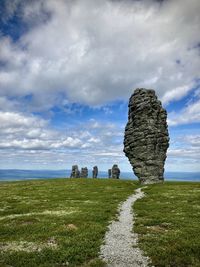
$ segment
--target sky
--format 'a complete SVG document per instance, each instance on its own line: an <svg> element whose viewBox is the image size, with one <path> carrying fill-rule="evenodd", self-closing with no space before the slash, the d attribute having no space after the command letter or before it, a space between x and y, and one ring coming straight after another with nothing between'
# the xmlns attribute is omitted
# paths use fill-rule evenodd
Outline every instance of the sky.
<svg viewBox="0 0 200 267"><path fill-rule="evenodd" d="M136 88L154 89L167 111L170 141L165 167L166 171L177 171L196 172L200 171L200 37L200 0L193 0L96 0L0 0L0 169L70 169L73 164L77 164L81 167L86 166L91 169L95 164L102 170L106 170L117 163L122 171L131 171L131 167L123 152L124 129L127 122L129 98Z"/></svg>

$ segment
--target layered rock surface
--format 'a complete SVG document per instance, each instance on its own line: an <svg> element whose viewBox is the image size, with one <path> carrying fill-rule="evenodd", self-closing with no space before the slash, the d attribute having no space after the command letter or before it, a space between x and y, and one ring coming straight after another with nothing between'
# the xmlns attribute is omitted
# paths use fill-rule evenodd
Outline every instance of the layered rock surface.
<svg viewBox="0 0 200 267"><path fill-rule="evenodd" d="M169 145L169 137L167 123L167 112L162 106L161 102L158 100L154 90L149 90L141 88L135 90L129 101L129 108L128 121L125 129L124 144L124 150L125 154L128 158L133 168L135 175L139 178L140 182L145 184L162 182L164 179L163 175L164 173L164 164L165 162L167 149Z"/></svg>

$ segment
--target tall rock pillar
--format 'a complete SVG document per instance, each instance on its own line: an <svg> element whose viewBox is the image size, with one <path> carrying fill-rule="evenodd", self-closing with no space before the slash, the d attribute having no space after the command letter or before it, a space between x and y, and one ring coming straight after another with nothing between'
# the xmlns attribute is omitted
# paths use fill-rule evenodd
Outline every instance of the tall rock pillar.
<svg viewBox="0 0 200 267"><path fill-rule="evenodd" d="M162 182L164 179L163 175L167 149L169 145L169 137L167 123L167 112L162 106L161 102L158 100L154 90L149 90L141 88L135 90L129 101L129 106L128 121L125 129L124 144L124 153L128 158L135 174L142 184L146 184Z"/></svg>

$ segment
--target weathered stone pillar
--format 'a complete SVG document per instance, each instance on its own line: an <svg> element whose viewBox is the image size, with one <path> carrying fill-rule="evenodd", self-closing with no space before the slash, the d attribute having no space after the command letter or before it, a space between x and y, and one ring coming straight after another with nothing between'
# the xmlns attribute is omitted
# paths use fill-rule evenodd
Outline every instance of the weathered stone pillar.
<svg viewBox="0 0 200 267"><path fill-rule="evenodd" d="M140 182L144 184L153 183L163 182L164 166L166 155L167 149L169 145L169 137L167 123L167 112L162 106L161 102L158 100L154 90L148 90L143 88L141 89L136 89L133 94L130 98L129 103L129 107L128 122L125 129L124 144L124 150L125 154L128 158L133 168L134 173L138 177Z"/></svg>
<svg viewBox="0 0 200 267"><path fill-rule="evenodd" d="M83 167L85 168L81 168L81 173L80 177L83 178L87 178L88 176L88 171L87 167Z"/></svg>
<svg viewBox="0 0 200 267"><path fill-rule="evenodd" d="M95 166L93 168L92 174L93 178L97 178L98 174L98 168L99 167Z"/></svg>
<svg viewBox="0 0 200 267"><path fill-rule="evenodd" d="M72 167L72 171L70 177L73 178L79 178L80 176L80 172L78 168L78 165L73 165Z"/></svg>
<svg viewBox="0 0 200 267"><path fill-rule="evenodd" d="M115 179L119 179L120 173L120 169L119 169L117 164L114 164L112 168L112 178Z"/></svg>
<svg viewBox="0 0 200 267"><path fill-rule="evenodd" d="M108 169L108 178L111 178L111 173L112 175L111 169Z"/></svg>

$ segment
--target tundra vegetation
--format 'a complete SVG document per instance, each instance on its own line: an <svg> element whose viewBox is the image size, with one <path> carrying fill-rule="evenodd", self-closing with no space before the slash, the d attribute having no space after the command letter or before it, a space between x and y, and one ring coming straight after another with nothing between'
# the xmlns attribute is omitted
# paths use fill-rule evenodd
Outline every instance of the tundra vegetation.
<svg viewBox="0 0 200 267"><path fill-rule="evenodd" d="M153 266L158 267L200 267L200 239L199 235L200 231L200 183L188 182L167 182L163 184L148 185L145 189L144 187L145 197L137 201L134 206L134 209L137 215L134 231L135 231L139 234L140 248L151 258Z"/></svg>
<svg viewBox="0 0 200 267"><path fill-rule="evenodd" d="M107 227L111 220L116 218L117 206L130 195L140 186L138 182L114 179L81 179L56 179L13 182L0 182L0 267L26 267L87 266L104 266L103 262L98 259L100 249ZM163 184L148 185L144 190L146 194L144 198L135 202L134 211L137 215L134 229L139 235L139 245L147 255L151 257L153 265L157 267L173 267L200 266L200 258L199 254L200 242L199 236L200 228L200 183L172 182L167 182Z"/></svg>
<svg viewBox="0 0 200 267"><path fill-rule="evenodd" d="M0 266L27 267L32 267L39 266L43 267L68 266L103 266L103 263L98 259L98 255L108 223L115 218L118 204L126 199L134 190L137 187L135 182L129 181L98 179L52 179L48 180L43 180L12 182L0 182Z"/></svg>

